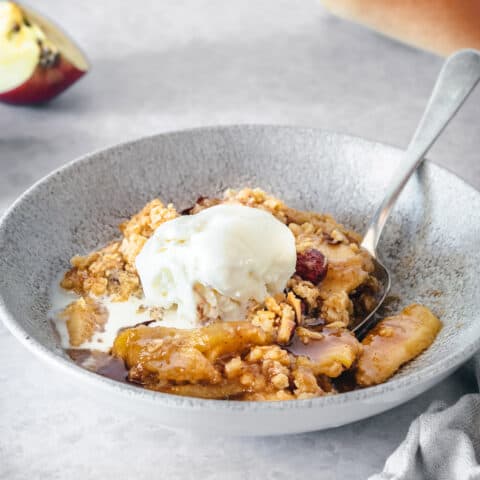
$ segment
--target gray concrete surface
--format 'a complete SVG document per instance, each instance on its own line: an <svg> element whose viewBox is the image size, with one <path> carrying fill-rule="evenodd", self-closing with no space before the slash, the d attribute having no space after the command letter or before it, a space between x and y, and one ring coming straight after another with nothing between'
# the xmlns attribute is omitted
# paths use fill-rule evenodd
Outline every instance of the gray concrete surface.
<svg viewBox="0 0 480 480"><path fill-rule="evenodd" d="M41 0L34 6L54 19L78 41L91 60L92 70L78 85L48 105L36 108L0 106L0 210L7 206L24 189L51 170L84 153L136 137L176 129L210 124L249 123L272 123L305 125L346 132L402 146L406 144L420 115L442 62L440 58L412 49L330 16L316 0L267 0L174 0L132 2L113 0L94 2ZM106 478L239 479L346 478L361 479L382 468L383 462L405 434L411 421L436 398L450 403L475 387L465 368L415 400L382 415L338 429L288 437L253 439L227 439L173 432L130 418L123 418L85 398L74 397L66 383L22 347L0 325L0 479L29 479ZM478 131L480 90L476 91L429 156L480 188L479 136Z"/></svg>

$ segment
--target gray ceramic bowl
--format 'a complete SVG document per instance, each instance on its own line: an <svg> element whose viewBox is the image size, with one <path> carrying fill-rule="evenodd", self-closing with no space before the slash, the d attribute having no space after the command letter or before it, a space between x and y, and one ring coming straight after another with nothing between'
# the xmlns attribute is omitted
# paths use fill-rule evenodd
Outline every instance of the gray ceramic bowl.
<svg viewBox="0 0 480 480"><path fill-rule="evenodd" d="M146 415L154 422L170 426L240 434L269 434L299 432L336 426L370 416L395 406L417 395L441 380L474 353L480 345L480 301L478 276L480 227L480 194L453 175L427 162L404 192L385 231L381 250L393 272L393 293L400 296L402 304L421 302L432 307L446 325L432 347L385 384L340 395L309 400L269 403L201 400L158 393L115 382L81 369L73 364L59 347L46 315L49 308L48 290L55 276L67 267L69 258L75 253L85 253L117 236L117 224L157 195L181 208L190 205L198 196L218 193L227 187L258 186L277 195L295 207L330 212L346 224L361 231L381 198L387 181L401 156L399 149L347 136L309 129L265 126L235 126L200 129L156 136L121 145L84 157L49 175L21 196L6 214L0 226L0 312L7 326L16 337L43 360L63 372L64 377L97 401L103 401L111 408Z"/></svg>

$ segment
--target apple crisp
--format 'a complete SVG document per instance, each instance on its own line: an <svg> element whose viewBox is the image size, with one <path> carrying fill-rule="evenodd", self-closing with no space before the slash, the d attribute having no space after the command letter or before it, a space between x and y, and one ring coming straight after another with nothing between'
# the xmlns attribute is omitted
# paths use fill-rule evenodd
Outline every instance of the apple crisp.
<svg viewBox="0 0 480 480"><path fill-rule="evenodd" d="M373 310L381 293L370 255L360 247L361 237L337 222L329 215L297 210L259 189L227 190L221 198L200 197L191 208L178 212L173 205L154 199L130 219L120 225L121 238L86 256L76 256L71 259L71 267L62 278L61 287L78 297L59 313L69 335L69 353L78 364L93 371L156 391L213 399L252 400L256 401L301 399L334 394L344 390L341 385L345 375L355 379L354 389L385 382L403 365L417 356L433 342L442 324L425 306L410 305L397 315L383 319L360 342L351 331L358 321ZM135 264L136 257L159 226L181 216L194 215L221 204L238 204L266 211L289 228L295 241L296 267L283 292L268 297L262 302L251 300L243 318L225 322L221 315L223 298L214 291L207 291L199 285L196 292L200 301L197 310L201 323L197 328L183 329L162 325L166 311L158 306L142 305L143 289ZM112 348L107 352L99 352L91 347L92 338L104 330L109 311L103 306L106 301L115 304L137 301L136 314L143 315L141 323L132 317L130 324L117 332Z"/></svg>

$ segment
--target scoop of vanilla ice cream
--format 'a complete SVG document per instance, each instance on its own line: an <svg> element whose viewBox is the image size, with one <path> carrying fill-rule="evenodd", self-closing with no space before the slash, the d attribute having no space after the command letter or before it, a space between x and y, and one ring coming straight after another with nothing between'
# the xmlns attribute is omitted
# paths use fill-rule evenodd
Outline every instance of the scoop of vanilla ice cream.
<svg viewBox="0 0 480 480"><path fill-rule="evenodd" d="M295 239L290 229L271 214L265 211L240 205L224 204L206 209L194 215L181 216L160 225L146 243L136 259L136 266L147 302L168 309L175 308L179 326L190 327L197 326L205 309L205 302L221 320L241 320L245 312L246 307L251 299L261 302L268 296L281 292L295 270L296 258Z"/></svg>

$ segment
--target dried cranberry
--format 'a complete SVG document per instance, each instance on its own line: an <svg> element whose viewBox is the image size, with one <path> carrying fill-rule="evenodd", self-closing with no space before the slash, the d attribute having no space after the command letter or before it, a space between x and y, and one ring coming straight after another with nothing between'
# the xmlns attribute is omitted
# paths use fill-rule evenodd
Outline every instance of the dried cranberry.
<svg viewBox="0 0 480 480"><path fill-rule="evenodd" d="M312 282L313 284L317 284L325 278L328 268L328 263L326 257L319 251L315 249L309 249L305 251L297 254L296 269L296 273L303 279Z"/></svg>

